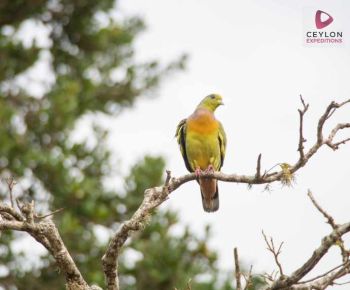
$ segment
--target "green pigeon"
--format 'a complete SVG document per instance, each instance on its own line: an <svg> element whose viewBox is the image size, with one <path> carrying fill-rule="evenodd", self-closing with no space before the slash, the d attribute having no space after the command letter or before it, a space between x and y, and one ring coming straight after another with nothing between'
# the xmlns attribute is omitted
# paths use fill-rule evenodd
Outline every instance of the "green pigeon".
<svg viewBox="0 0 350 290"><path fill-rule="evenodd" d="M202 200L203 209L207 212L214 212L218 210L219 206L219 197L218 184L217 179L200 177L203 171L209 172L220 171L224 161L226 148L226 135L222 124L215 118L214 113L218 106L223 105L221 96L217 94L212 94L205 97L199 104L191 115L186 119L184 119L178 124L175 136L180 147L180 150L185 163L186 168L191 172L195 172L200 187Z"/></svg>

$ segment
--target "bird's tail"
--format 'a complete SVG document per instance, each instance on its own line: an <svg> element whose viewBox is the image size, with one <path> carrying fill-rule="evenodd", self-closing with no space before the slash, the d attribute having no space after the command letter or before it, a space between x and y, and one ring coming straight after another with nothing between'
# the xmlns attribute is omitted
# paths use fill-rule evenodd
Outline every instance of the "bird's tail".
<svg viewBox="0 0 350 290"><path fill-rule="evenodd" d="M214 212L218 210L219 208L219 199L218 184L216 179L208 178L199 178L199 182L201 193L203 207L204 211L209 212Z"/></svg>

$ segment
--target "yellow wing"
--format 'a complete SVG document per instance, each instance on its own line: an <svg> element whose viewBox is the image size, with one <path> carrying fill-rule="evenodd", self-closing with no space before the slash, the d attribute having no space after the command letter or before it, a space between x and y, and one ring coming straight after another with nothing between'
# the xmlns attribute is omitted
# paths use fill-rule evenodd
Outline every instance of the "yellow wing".
<svg viewBox="0 0 350 290"><path fill-rule="evenodd" d="M188 160L188 159L186 151L186 123L187 119L182 119L184 120L181 120L177 127L175 136L179 145L181 153L185 163L186 167L188 171L192 172L195 170L193 169L192 169Z"/></svg>
<svg viewBox="0 0 350 290"><path fill-rule="evenodd" d="M227 139L226 138L226 134L222 125L220 121L219 124L219 132L218 136L220 148L220 156L221 160L220 165L219 171L223 165L225 156L226 148Z"/></svg>

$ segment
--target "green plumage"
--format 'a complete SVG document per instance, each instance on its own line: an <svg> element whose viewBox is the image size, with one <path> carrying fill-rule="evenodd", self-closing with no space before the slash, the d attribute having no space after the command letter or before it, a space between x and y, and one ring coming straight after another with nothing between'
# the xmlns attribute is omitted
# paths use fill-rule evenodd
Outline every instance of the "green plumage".
<svg viewBox="0 0 350 290"><path fill-rule="evenodd" d="M223 164L225 156L226 146L226 135L222 125L214 116L214 112L218 106L223 105L221 96L213 94L204 98L192 115L187 118L182 120L177 126L176 135L186 167L191 172L195 172L200 175L200 171L211 170L219 171ZM201 178L199 177L198 181L200 185L204 210L209 212L216 211L219 206L219 202L217 180L213 179Z"/></svg>

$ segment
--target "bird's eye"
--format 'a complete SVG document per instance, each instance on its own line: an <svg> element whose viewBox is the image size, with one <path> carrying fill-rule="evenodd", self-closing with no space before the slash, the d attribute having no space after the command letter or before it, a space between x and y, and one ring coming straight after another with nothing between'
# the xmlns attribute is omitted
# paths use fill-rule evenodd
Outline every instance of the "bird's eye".
<svg viewBox="0 0 350 290"><path fill-rule="evenodd" d="M215 99L215 95L211 95L211 97L210 95L211 99Z"/></svg>

